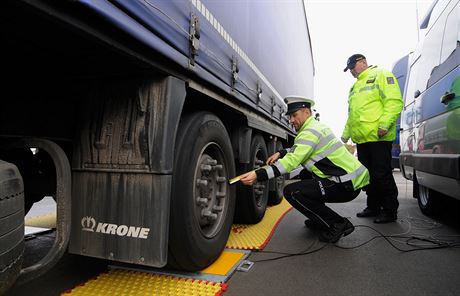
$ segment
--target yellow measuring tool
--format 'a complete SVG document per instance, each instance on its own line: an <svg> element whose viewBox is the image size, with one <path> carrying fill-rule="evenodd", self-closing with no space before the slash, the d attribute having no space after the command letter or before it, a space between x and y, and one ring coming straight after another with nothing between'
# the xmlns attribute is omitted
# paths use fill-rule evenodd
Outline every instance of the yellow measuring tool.
<svg viewBox="0 0 460 296"><path fill-rule="evenodd" d="M267 165L260 167L248 172L244 173L229 180L229 184L231 185L239 181L240 181L241 177L246 174L250 172L254 172L260 169L268 167L268 165Z"/></svg>

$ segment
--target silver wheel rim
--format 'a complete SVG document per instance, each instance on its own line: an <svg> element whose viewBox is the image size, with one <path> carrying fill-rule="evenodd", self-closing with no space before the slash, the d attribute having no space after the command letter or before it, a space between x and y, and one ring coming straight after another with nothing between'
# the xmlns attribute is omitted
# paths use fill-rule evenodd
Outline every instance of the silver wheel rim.
<svg viewBox="0 0 460 296"><path fill-rule="evenodd" d="M194 215L198 226L203 236L211 238L218 234L224 223L229 202L228 174L223 151L217 143L209 143L201 150L195 169L194 177L195 183L193 188L194 208Z"/></svg>
<svg viewBox="0 0 460 296"><path fill-rule="evenodd" d="M253 187L255 201L257 205L258 206L262 206L262 204L264 193L266 189L266 181L259 181L254 184ZM260 168L260 167L264 165L263 156L262 150L258 149L254 158L254 169Z"/></svg>

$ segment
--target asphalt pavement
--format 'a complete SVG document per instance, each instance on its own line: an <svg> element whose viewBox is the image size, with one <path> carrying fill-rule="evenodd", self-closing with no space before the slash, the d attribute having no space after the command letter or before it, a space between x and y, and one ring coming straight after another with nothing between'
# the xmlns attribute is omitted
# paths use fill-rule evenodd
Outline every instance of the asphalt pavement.
<svg viewBox="0 0 460 296"><path fill-rule="evenodd" d="M329 204L333 209L350 220L356 227L355 231L335 244L325 244L318 241L317 235L304 226L305 217L293 208L282 220L269 243L263 251L251 253L248 259L255 263L248 272L236 271L229 280L224 296L265 295L395 295L460 295L460 248L449 247L453 244L460 242L460 209L459 202L450 200L442 213L434 219L424 216L419 210L416 199L412 198L412 182L405 180L397 169L394 174L398 186L400 204L397 222L388 224L374 224L372 218L357 218L355 214L365 207L365 196L362 192L354 201L342 204ZM26 284L14 286L7 295L57 295L93 277L107 268L108 261L66 254L52 270L43 276ZM44 236L34 242L44 244L53 238ZM28 253L27 258L39 255Z"/></svg>
<svg viewBox="0 0 460 296"><path fill-rule="evenodd" d="M409 251L414 249L438 247L440 245L416 238L430 239L452 243L460 241L459 207L458 202L449 201L445 212L434 220L423 215L418 208L417 200L412 197L412 182L404 179L398 169L394 174L398 186L400 203L397 222L382 225L373 223L373 218L357 218L356 213L362 210L366 204L365 194L361 193L354 201L342 204L328 204L343 216L348 218L356 227L355 231L335 244L326 244L319 242L316 235L304 226L305 217L296 210L292 210L281 222L267 247L261 252L253 252L249 258L255 265L247 272L236 272L228 282L229 287L224 296L251 295L416 295L460 295L460 248L446 248Z"/></svg>

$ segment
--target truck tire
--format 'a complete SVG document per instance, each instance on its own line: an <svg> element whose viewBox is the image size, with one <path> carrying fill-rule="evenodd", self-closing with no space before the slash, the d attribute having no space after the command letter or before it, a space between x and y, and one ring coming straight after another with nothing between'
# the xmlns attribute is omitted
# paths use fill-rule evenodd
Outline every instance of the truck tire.
<svg viewBox="0 0 460 296"><path fill-rule="evenodd" d="M228 179L235 175L235 168L232 147L228 134L222 122L215 115L205 112L199 112L190 115L181 121L176 140L170 218L168 265L172 268L189 271L196 271L207 267L217 259L225 247L232 226L235 204L235 194L233 186L229 186Z"/></svg>
<svg viewBox="0 0 460 296"><path fill-rule="evenodd" d="M283 190L285 183L285 177L286 176L282 175L274 179L272 179L268 182L272 182L273 186L274 187L271 186L269 187L274 189L269 191L269 195L268 204L272 205L276 205L280 204L283 198ZM276 150L274 151L278 151L283 148L281 142L277 141L276 144Z"/></svg>
<svg viewBox="0 0 460 296"><path fill-rule="evenodd" d="M2 295L15 281L20 271L23 259L24 243L24 188L22 178L16 166L10 163L0 160L0 295Z"/></svg>
<svg viewBox="0 0 460 296"><path fill-rule="evenodd" d="M260 182L256 182L253 186L246 186L240 183L237 183L237 195L235 215L235 221L238 223L245 223L252 224L260 222L264 216L268 202L268 181L264 181ZM239 174L255 169L264 165L268 155L267 148L264 140L261 135L255 135L251 141L250 154L251 159L249 165L242 165L239 170Z"/></svg>

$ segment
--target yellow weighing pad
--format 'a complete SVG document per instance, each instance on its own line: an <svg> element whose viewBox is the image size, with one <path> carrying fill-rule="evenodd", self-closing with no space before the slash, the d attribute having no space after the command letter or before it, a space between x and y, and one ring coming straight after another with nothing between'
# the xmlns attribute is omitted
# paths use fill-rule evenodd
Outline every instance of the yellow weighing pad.
<svg viewBox="0 0 460 296"><path fill-rule="evenodd" d="M208 274L213 274L222 276L226 276L243 258L243 257L247 257L248 253L241 252L237 252L226 250L221 255L214 263L205 269L201 271L201 273Z"/></svg>

